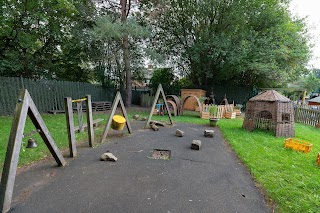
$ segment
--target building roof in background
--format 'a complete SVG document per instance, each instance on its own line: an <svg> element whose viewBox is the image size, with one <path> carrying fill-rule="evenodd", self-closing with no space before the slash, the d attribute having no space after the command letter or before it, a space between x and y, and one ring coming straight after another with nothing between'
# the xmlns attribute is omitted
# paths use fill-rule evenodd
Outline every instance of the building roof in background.
<svg viewBox="0 0 320 213"><path fill-rule="evenodd" d="M268 90L250 99L249 101L257 101L280 102L288 102L292 101L288 98L287 98L276 91L274 90Z"/></svg>
<svg viewBox="0 0 320 213"><path fill-rule="evenodd" d="M318 97L316 97L312 99L309 99L308 102L313 102L320 103L320 96Z"/></svg>

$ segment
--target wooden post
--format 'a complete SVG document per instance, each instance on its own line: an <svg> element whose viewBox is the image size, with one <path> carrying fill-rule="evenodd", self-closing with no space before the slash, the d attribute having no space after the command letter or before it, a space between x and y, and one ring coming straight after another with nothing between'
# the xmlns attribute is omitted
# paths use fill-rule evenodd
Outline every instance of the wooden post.
<svg viewBox="0 0 320 213"><path fill-rule="evenodd" d="M89 146L92 147L93 147L94 139L93 121L92 108L91 99L91 95L86 95L86 100L87 116L87 122L88 132Z"/></svg>
<svg viewBox="0 0 320 213"><path fill-rule="evenodd" d="M306 96L306 91L303 91L302 103L304 106L305 102Z"/></svg>
<svg viewBox="0 0 320 213"><path fill-rule="evenodd" d="M7 212L10 208L11 204L14 185L15 180L21 145L22 143L23 133L27 116L28 114L36 129L40 129L40 135L44 141L59 166L65 165L66 163L62 155L51 136L41 116L34 103L27 90L20 90L20 94L16 106L13 120L9 138L5 160L3 168L1 181L0 186L0 202L1 212Z"/></svg>
<svg viewBox="0 0 320 213"><path fill-rule="evenodd" d="M74 157L77 156L76 143L75 136L74 123L73 116L72 101L71 97L67 97L65 98L64 99L65 105L66 119L68 136L69 146L70 157Z"/></svg>

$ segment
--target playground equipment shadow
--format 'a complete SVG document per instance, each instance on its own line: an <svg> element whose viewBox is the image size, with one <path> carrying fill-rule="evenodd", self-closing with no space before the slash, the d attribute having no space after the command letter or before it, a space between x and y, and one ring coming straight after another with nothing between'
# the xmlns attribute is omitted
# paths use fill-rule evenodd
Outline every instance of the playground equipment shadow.
<svg viewBox="0 0 320 213"><path fill-rule="evenodd" d="M262 195L252 179L251 175L224 141L219 129L203 125L176 123L172 126L160 127L160 131L153 131L149 129L143 129L145 122L139 121L132 121L133 134L107 138L105 143L95 148L89 148L82 147L78 149L78 156L74 158L66 158L68 164L64 167L57 167L52 157L18 173L15 184L12 203L10 212L38 213L45 212L67 212L71 213L88 212L140 213L147 212L181 213L188 212L201 213L224 212L271 212ZM170 160L152 159L153 149L171 150ZM108 150L118 158L117 162L100 161L100 156ZM201 140L202 145L199 151L189 149L193 140ZM215 129L214 138L204 137L204 129ZM175 137L176 128L185 132L184 137Z"/></svg>

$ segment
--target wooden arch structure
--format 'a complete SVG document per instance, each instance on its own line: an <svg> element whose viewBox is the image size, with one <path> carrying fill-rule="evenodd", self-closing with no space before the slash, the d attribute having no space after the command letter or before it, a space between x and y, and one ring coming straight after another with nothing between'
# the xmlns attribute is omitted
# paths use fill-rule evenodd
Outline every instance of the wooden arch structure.
<svg viewBox="0 0 320 213"><path fill-rule="evenodd" d="M168 105L171 105L172 107L173 115L176 116L178 115L177 106L174 101L170 100L167 100Z"/></svg>
<svg viewBox="0 0 320 213"><path fill-rule="evenodd" d="M201 116L202 109L201 102L200 104L199 98L193 95L190 95L186 97L183 101L183 102L181 110L181 114L183 114L183 110L186 102L189 98L195 98L197 102L199 108L199 112Z"/></svg>
<svg viewBox="0 0 320 213"><path fill-rule="evenodd" d="M181 111L182 107L181 101L179 97L175 95L167 95L166 98L168 100L172 99L172 101L176 104L177 110L177 115L180 115L182 110Z"/></svg>

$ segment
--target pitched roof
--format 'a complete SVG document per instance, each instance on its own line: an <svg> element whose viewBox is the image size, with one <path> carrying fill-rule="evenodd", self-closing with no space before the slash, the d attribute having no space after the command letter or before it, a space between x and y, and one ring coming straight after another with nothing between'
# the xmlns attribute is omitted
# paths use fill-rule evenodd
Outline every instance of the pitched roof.
<svg viewBox="0 0 320 213"><path fill-rule="evenodd" d="M312 99L308 100L308 102L313 102L320 103L320 96L318 97L316 97Z"/></svg>
<svg viewBox="0 0 320 213"><path fill-rule="evenodd" d="M282 95L276 91L274 90L268 90L250 99L249 101L264 101L284 102L290 102L291 100Z"/></svg>

